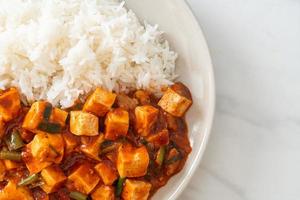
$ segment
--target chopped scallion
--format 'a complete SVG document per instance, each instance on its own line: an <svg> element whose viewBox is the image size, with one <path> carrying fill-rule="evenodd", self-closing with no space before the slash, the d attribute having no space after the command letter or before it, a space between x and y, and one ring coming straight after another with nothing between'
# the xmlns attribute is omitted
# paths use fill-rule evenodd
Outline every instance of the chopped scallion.
<svg viewBox="0 0 300 200"><path fill-rule="evenodd" d="M33 183L39 179L39 175L37 174L33 174L21 180L18 184L18 186L25 186Z"/></svg>
<svg viewBox="0 0 300 200"><path fill-rule="evenodd" d="M119 177L116 188L116 196L118 196L118 198L121 194L123 189L123 185L126 179L126 178Z"/></svg>
<svg viewBox="0 0 300 200"><path fill-rule="evenodd" d="M161 146L158 152L156 161L159 166L162 166L163 162L164 162L166 150L165 146L162 147Z"/></svg>
<svg viewBox="0 0 300 200"><path fill-rule="evenodd" d="M10 160L17 161L21 161L22 158L21 153L12 151L0 151L0 159Z"/></svg>
<svg viewBox="0 0 300 200"><path fill-rule="evenodd" d="M13 132L9 135L8 136L5 140L7 145L10 151L11 150L16 150L22 148L24 145L24 143L18 131L17 130L13 130Z"/></svg>
<svg viewBox="0 0 300 200"><path fill-rule="evenodd" d="M44 121L48 122L50 118L52 111L52 105L49 103L47 103L45 109L43 113L43 117Z"/></svg>
<svg viewBox="0 0 300 200"><path fill-rule="evenodd" d="M62 127L61 126L61 125L57 123L45 122L41 122L38 126L38 130L43 131L49 133L57 133L61 132Z"/></svg>
<svg viewBox="0 0 300 200"><path fill-rule="evenodd" d="M70 191L69 197L75 200L87 200L88 196L82 193L74 191L72 191L71 193Z"/></svg>

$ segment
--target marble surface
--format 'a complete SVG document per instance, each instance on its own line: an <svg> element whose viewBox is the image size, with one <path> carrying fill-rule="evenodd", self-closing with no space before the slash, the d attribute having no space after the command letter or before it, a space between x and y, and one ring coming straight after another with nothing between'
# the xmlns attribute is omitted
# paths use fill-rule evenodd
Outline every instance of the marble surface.
<svg viewBox="0 0 300 200"><path fill-rule="evenodd" d="M189 185L179 199L192 200L300 200L300 194L300 0L187 0L191 6L206 36L211 53L215 71L217 90L216 114L211 137L202 162Z"/></svg>

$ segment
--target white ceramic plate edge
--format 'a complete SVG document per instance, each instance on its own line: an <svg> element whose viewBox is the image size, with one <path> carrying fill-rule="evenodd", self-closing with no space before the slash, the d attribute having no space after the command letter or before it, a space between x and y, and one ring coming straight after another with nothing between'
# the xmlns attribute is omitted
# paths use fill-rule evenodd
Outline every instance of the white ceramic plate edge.
<svg viewBox="0 0 300 200"><path fill-rule="evenodd" d="M211 132L211 130L213 122L215 110L215 85L214 72L210 54L209 54L210 64L210 78L209 76L210 82L209 87L210 95L209 97L211 102L210 103L208 110L210 111L207 116L207 124L208 124L204 134L204 137L202 141L200 150L198 151L194 161L192 165L189 169L185 178L176 189L172 195L167 199L169 200L173 200L177 199L187 186L196 170L200 164L207 145ZM204 36L203 40L205 40L205 48L209 51L205 37L200 25L197 20L190 7L186 0L178 0L182 7L190 16L193 21L192 23L197 27L197 32L199 32L199 35Z"/></svg>

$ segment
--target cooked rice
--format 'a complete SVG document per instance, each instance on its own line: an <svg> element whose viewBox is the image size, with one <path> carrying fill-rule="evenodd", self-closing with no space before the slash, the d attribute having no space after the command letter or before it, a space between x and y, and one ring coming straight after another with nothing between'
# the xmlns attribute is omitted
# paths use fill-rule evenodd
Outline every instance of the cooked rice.
<svg viewBox="0 0 300 200"><path fill-rule="evenodd" d="M76 99L98 86L119 92L139 88L157 91L163 86L170 84L175 77L175 62L177 54L170 49L167 41L162 38L162 33L157 26L153 26L146 23L142 25L134 13L124 7L124 2L112 0L0 0L0 88L4 89L13 86L19 88L23 95L30 102L42 99L63 107L70 107Z"/></svg>

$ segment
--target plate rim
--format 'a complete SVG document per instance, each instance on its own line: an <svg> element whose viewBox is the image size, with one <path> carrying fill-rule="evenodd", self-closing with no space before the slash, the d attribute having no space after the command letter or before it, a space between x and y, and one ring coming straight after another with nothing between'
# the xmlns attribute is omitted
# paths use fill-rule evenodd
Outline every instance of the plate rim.
<svg viewBox="0 0 300 200"><path fill-rule="evenodd" d="M210 52L205 35L202 30L202 28L193 12L189 3L185 0L176 0L182 8L191 18L192 22L195 26L195 31L199 33L199 37L202 37L204 46L205 50L206 48L209 64L207 67L209 71L208 75L209 83L208 87L210 103L208 109L206 126L205 130L203 134L204 135L199 149L192 164L189 168L186 175L183 180L179 185L174 192L167 200L174 200L178 198L187 187L193 175L199 167L201 162L209 140L214 119L215 111L216 98L215 81L214 70L213 66Z"/></svg>

